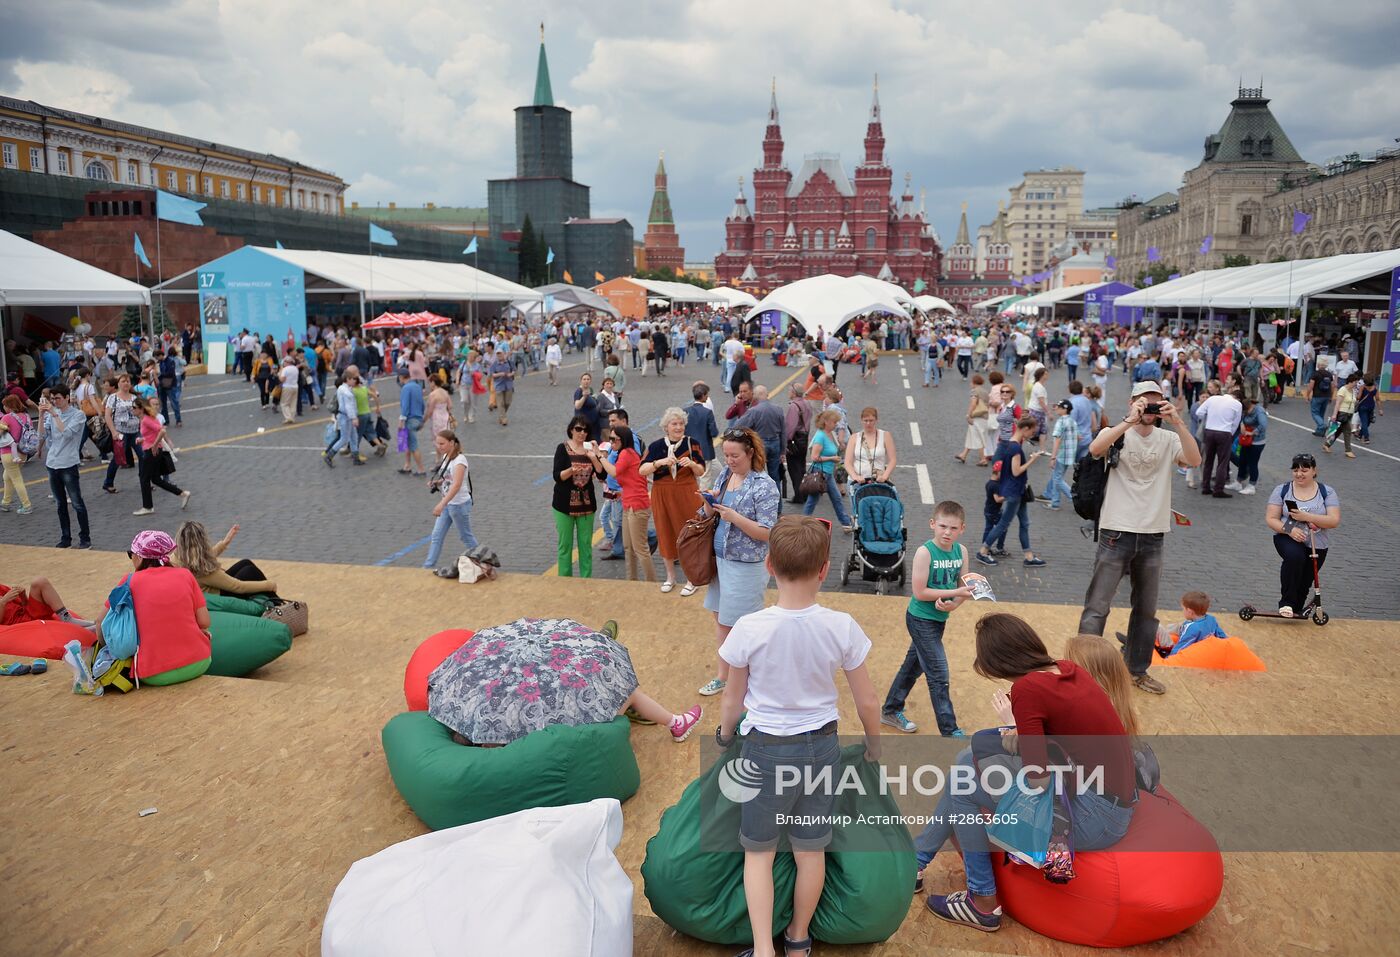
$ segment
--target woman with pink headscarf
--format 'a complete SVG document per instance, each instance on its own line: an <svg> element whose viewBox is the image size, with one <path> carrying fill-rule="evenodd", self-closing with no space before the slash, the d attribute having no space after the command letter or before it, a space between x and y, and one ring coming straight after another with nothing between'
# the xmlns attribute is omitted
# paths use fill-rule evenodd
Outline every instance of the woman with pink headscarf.
<svg viewBox="0 0 1400 957"><path fill-rule="evenodd" d="M132 668L133 674L142 684L167 685L186 681L204 674L210 665L211 643L209 632L211 621L202 592L191 571L169 564L177 545L170 536L158 529L140 532L133 540L128 552L133 572L124 580L130 584L139 638L139 646ZM101 637L101 621L96 627L97 637Z"/></svg>

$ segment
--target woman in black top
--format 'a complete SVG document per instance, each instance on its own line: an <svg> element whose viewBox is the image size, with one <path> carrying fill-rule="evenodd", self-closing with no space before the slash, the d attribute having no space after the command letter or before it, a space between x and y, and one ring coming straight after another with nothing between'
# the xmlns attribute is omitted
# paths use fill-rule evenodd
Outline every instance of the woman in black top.
<svg viewBox="0 0 1400 957"><path fill-rule="evenodd" d="M558 574L562 577L573 577L571 552L577 542L579 576L589 578L592 573L592 538L596 507L594 481L604 477L596 443L589 438L589 423L581 416L573 416L566 430L566 441L559 444L554 452L552 505L558 540Z"/></svg>
<svg viewBox="0 0 1400 957"><path fill-rule="evenodd" d="M592 375L587 372L581 375L579 387L575 391L573 404L576 417L582 418L588 429L587 440L592 442L597 443L600 437L600 419L598 402L592 387Z"/></svg>

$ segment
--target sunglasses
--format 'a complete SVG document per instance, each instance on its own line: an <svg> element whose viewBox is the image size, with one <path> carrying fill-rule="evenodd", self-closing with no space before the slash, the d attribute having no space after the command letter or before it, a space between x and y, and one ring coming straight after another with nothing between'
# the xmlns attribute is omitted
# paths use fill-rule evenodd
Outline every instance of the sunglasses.
<svg viewBox="0 0 1400 957"><path fill-rule="evenodd" d="M577 426L570 429L571 433L587 433L588 431L587 427L581 426Z"/></svg>
<svg viewBox="0 0 1400 957"><path fill-rule="evenodd" d="M825 518L817 517L815 519L825 527L829 538L832 534L833 524L831 520Z"/></svg>
<svg viewBox="0 0 1400 957"><path fill-rule="evenodd" d="M747 443L752 443L748 431L743 429L731 429L725 431L722 436L724 441L739 441Z"/></svg>

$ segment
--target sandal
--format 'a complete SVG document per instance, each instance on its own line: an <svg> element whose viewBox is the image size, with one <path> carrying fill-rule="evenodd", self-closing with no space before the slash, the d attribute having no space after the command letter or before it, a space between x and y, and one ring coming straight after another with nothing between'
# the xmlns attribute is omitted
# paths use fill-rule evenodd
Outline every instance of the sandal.
<svg viewBox="0 0 1400 957"><path fill-rule="evenodd" d="M961 464L965 464L967 459L963 456L953 455L954 460L959 462Z"/></svg>
<svg viewBox="0 0 1400 957"><path fill-rule="evenodd" d="M47 660L40 658L33 660L30 666L30 673L36 675L46 673L48 669Z"/></svg>
<svg viewBox="0 0 1400 957"><path fill-rule="evenodd" d="M789 957L795 952L799 951L804 953L804 957L811 957L813 946L811 935L801 940L793 940L787 937L785 931L782 936L783 948L785 955Z"/></svg>
<svg viewBox="0 0 1400 957"><path fill-rule="evenodd" d="M660 587L660 591L663 593L669 593L675 588L675 582L671 581L665 581Z"/></svg>
<svg viewBox="0 0 1400 957"><path fill-rule="evenodd" d="M687 582L682 588L680 595L682 597L688 597L692 595L697 591L697 587L692 583Z"/></svg>
<svg viewBox="0 0 1400 957"><path fill-rule="evenodd" d="M407 468L400 468L397 470L399 474L411 474L411 470Z"/></svg>

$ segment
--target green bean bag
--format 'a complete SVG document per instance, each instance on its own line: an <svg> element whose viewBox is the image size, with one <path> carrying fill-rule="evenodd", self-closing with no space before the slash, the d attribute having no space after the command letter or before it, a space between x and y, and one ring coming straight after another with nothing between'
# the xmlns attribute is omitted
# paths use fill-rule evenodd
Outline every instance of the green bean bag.
<svg viewBox="0 0 1400 957"><path fill-rule="evenodd" d="M211 659L207 674L228 677L242 677L276 659L291 648L292 636L289 628L281 622L232 612L211 611Z"/></svg>
<svg viewBox="0 0 1400 957"><path fill-rule="evenodd" d="M228 595L216 595L205 593L206 608L211 612L221 612L245 615L255 617L261 617L268 607L266 602L254 599Z"/></svg>
<svg viewBox="0 0 1400 957"><path fill-rule="evenodd" d="M629 723L623 716L604 724L547 727L501 748L473 747L454 743L449 729L424 711L412 711L393 716L382 731L382 741L391 777L406 802L422 821L435 831L529 809L584 803L604 796L626 801L640 786L640 772L630 744Z"/></svg>
<svg viewBox="0 0 1400 957"><path fill-rule="evenodd" d="M676 930L705 941L733 946L752 942L743 886L743 855L737 839L742 807L722 795L717 781L722 767L740 754L736 744L686 789L677 803L663 813L657 834L648 842L641 870L646 895L654 912ZM812 937L830 944L879 943L894 934L907 914L916 870L912 840L903 823L871 823L859 817L898 817L901 813L892 795L880 795L879 768L863 760L863 745L844 747L837 779L853 766L865 795L856 794L854 787L837 796L833 814L850 817L851 823L837 826L827 853L825 886L810 927ZM780 851L774 862L774 928L782 928L790 920L796 867L790 852ZM702 813L706 840L701 845Z"/></svg>

